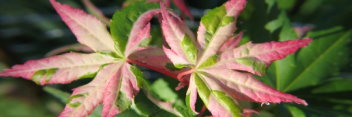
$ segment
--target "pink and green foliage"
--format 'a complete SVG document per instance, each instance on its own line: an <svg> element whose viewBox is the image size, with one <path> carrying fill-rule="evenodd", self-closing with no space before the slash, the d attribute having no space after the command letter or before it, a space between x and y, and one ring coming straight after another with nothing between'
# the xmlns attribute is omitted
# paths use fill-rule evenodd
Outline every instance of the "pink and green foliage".
<svg viewBox="0 0 352 117"><path fill-rule="evenodd" d="M0 76L6 76L21 77L32 80L41 85L50 84L66 84L79 79L89 77L95 76L94 80L87 84L74 89L70 98L68 99L67 104L60 116L72 116L77 117L89 115L98 104L103 104L103 111L102 116L107 117L111 117L128 108L132 104L134 96L137 94L141 86L141 72L136 67L132 66L128 63L129 55L139 50L139 44L145 39L150 37L149 31L150 27L149 22L153 16L159 12L157 5L149 4L141 4L130 5L135 8L125 9L122 11L118 11L117 16L113 17L117 19L112 21L111 36L107 29L106 25L95 17L86 13L79 9L73 8L70 6L59 3L54 0L50 0L52 5L77 38L78 42L90 48L93 52L89 54L74 53L74 52L69 53L37 60L28 61L22 65L17 65L0 73ZM134 17L128 17L127 13L134 14ZM130 22L119 22L122 20L127 20ZM135 11L136 7L139 7L139 11Z"/></svg>
<svg viewBox="0 0 352 117"><path fill-rule="evenodd" d="M199 96L212 114L217 117L221 117L240 116L241 108L237 100L244 100L264 103L267 102L273 103L288 102L293 102L299 104L308 105L305 101L294 96L277 91L256 79L251 73L258 75L263 75L266 69L273 61L281 59L310 43L312 39L307 39L279 42L271 42L259 44L248 43L242 46L236 47L241 37L242 33L233 38L236 28L236 22L237 18L246 5L246 0L230 0L223 5L210 11L202 18L197 34L197 41L193 34L179 18L173 14L168 12L162 6L162 27L164 36L168 47L164 46L164 51L176 67L181 68L189 68L190 70L180 73L177 78L189 79L189 85L186 102L196 114L195 105L197 94Z"/></svg>
<svg viewBox="0 0 352 117"><path fill-rule="evenodd" d="M82 78L95 77L92 81L82 86L75 88L64 109L60 116L64 117L69 116L75 117L88 116L98 105L103 104L102 117L111 117L131 107L134 102L134 98L142 87L144 81L142 73L139 69L131 64L136 64L178 79L181 83L180 87L187 85L186 103L194 113L197 113L195 106L198 95L214 117L222 117L241 116L243 108L238 102L242 100L263 103L273 103L290 102L307 105L305 101L292 95L277 91L256 79L253 75L262 76L273 61L281 59L310 43L312 39L302 39L279 42L270 42L259 44L248 43L239 46L243 33L235 35L237 18L246 5L246 0L230 0L223 5L210 11L202 18L196 35L190 30L181 18L166 9L162 2L160 10L158 5L139 2L130 5L122 10L115 13L111 21L103 23L99 19L80 10L53 0L49 0L62 19L72 31L81 45L77 47L91 53L85 54L72 52L37 60L32 60L20 65L16 65L0 73L0 76L22 77L41 85L50 84L67 84ZM163 35L165 42L163 48L147 47L139 46L146 40L150 39L151 19L159 14ZM166 110L174 110L170 103L166 103L155 100L151 100ZM181 1L174 0L176 5L183 6ZM53 53L59 53L67 49L66 47ZM110 24L110 33L105 25ZM170 69L170 62L172 67L179 70Z"/></svg>

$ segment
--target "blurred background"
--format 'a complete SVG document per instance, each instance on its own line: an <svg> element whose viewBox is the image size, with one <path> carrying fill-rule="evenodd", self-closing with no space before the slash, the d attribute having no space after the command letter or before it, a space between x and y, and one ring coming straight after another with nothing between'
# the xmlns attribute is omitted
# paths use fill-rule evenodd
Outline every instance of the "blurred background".
<svg viewBox="0 0 352 117"><path fill-rule="evenodd" d="M284 33L284 22L288 21L291 28L295 28L310 27L311 31L317 31L311 35L316 38L335 38L347 40L344 45L337 43L333 45L329 45L323 44L328 42L321 42L311 50L318 53L328 51L329 48L340 47L344 50L339 49L331 50L332 53L340 53L339 55L329 54L325 55L329 66L324 66L319 70L315 70L313 74L320 74L320 72L327 72L320 75L313 81L307 80L308 84L289 89L275 85L278 81L263 80L268 84L279 90L291 93L311 102L313 106L305 107L285 106L286 110L293 117L292 110L299 110L307 116L349 116L352 112L352 87L349 86L352 79L352 74L351 43L346 43L351 41L352 17L352 0L248 0L249 2L238 23L240 31L245 33L245 40L256 42L265 42L275 40L282 40ZM45 57L52 50L66 45L78 43L69 29L61 20L50 4L48 0L0 0L0 71L13 65L17 64L21 64L30 59L37 59ZM19 78L0 78L0 117L49 117L56 116L64 108L64 103L54 96L48 93L47 89L37 85L33 82ZM195 30L202 15L209 9L217 7L227 0L185 0L188 7L194 17L194 21L183 15L189 25ZM120 9L125 0L91 0L97 7L103 11L106 16L110 18L116 10ZM279 106L261 108L266 112L256 116L280 116L280 104ZM53 86L65 91L70 92L72 88L85 83L89 81L81 81L66 85L57 85ZM78 8L85 9L81 0L57 0L61 2ZM172 8L179 14L180 10L172 4ZM320 53L317 57L307 57L313 61L319 58ZM302 67L296 69L308 69L304 62ZM328 92L327 89L337 89ZM268 78L271 75L269 70ZM328 111L319 112L325 109ZM326 47L328 49L318 49Z"/></svg>

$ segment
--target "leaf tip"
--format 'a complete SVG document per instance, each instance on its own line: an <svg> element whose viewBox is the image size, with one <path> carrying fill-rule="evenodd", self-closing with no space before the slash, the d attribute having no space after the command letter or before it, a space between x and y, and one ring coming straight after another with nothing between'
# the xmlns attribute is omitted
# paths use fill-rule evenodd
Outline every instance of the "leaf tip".
<svg viewBox="0 0 352 117"><path fill-rule="evenodd" d="M242 13L242 11L245 7L247 3L247 0L229 0L226 4L226 9L228 10L230 15L238 16L241 11Z"/></svg>
<svg viewBox="0 0 352 117"><path fill-rule="evenodd" d="M304 100L300 100L300 103L298 104L301 104L305 106L308 106L308 103Z"/></svg>
<svg viewBox="0 0 352 117"><path fill-rule="evenodd" d="M297 104L300 104L306 106L308 106L308 103L304 100L300 98L293 96L297 99L293 99L292 101L289 101Z"/></svg>

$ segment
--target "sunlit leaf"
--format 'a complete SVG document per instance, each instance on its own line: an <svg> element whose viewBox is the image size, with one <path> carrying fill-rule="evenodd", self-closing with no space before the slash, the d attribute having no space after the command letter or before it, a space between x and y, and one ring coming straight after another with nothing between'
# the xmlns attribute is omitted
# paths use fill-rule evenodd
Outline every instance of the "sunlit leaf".
<svg viewBox="0 0 352 117"><path fill-rule="evenodd" d="M245 72L250 72L256 74L261 75L272 62L276 60L282 59L288 55L309 44L312 40L308 39L279 42L271 42L260 44L254 44L250 43L237 47L241 36L238 39L232 38L236 29L236 21L239 14L245 6L246 0L230 0L220 7L210 10L206 15L202 17L198 31L197 41L199 45L198 51L202 53L197 54L199 58L194 62L189 60L189 52L196 54L196 52L188 51L182 47L183 42L181 40L185 38L188 33L183 30L184 26L178 18L167 12L163 8L162 12L163 18L163 32L167 45L171 48L164 47L164 51L167 56L172 62L176 66L180 64L187 64L181 67L188 67L188 70L180 72L176 77L180 79L189 79L189 85L186 97L186 105L196 114L195 106L197 94L214 117L222 117L241 116L241 107L238 100L243 100L264 103L272 103L291 102L299 104L308 105L305 101L289 94L277 91L256 79L252 74ZM238 63L232 65L230 63ZM226 47L220 47L224 45ZM233 43L234 45L228 44Z"/></svg>
<svg viewBox="0 0 352 117"><path fill-rule="evenodd" d="M142 41L144 39L149 38L150 34L149 35L150 29L150 24L149 22L154 15L160 12L158 9L159 8L157 4L147 4L143 2L135 2L137 3L132 4L127 7L126 7L120 11L115 12L110 26L111 28L111 33L114 40L117 44L117 48L122 51L124 55L127 56L134 52Z"/></svg>
<svg viewBox="0 0 352 117"><path fill-rule="evenodd" d="M56 2L55 0L50 0L50 1L55 9L64 21L75 35L80 43L86 45L95 51L105 51L116 52L115 48L114 43L112 39L107 30L105 25L95 17L91 15L87 14L83 11L79 9L73 8L70 6Z"/></svg>
<svg viewBox="0 0 352 117"><path fill-rule="evenodd" d="M75 88L68 100L63 97L63 93L57 90L45 88L50 92L57 96L61 96L62 100L67 100L65 108L59 116L72 116L76 117L87 116L96 110L93 116L101 112L103 117L110 117L130 108L133 103L134 98L137 94L142 86L143 74L138 68L129 64L129 55L140 49L139 45L145 38L149 38L150 34L150 21L152 17L161 12L156 5L143 3L138 3L129 7L122 11L116 13L121 16L115 16L115 20L128 20L132 17L133 22L124 22L117 26L113 22L111 27L114 31L116 28L123 29L127 27L131 29L131 35L123 36L119 35L119 40L126 40L124 44L119 43L115 43L109 34L106 26L93 16L86 14L81 10L59 3L54 0L49 0L64 21L74 33L77 37L80 43L86 45L96 52L90 51L91 54L73 53L69 53L50 57L42 59L29 61L22 65L17 65L0 73L0 76L22 77L33 80L35 82L42 85L46 84L69 83L80 78L95 77L92 81L87 84ZM62 52L68 49L65 47ZM130 16L134 13L133 17ZM139 52L143 54L140 50Z"/></svg>
<svg viewBox="0 0 352 117"><path fill-rule="evenodd" d="M99 70L102 65L107 64L113 63L115 61L113 57L95 53L91 54L69 53L61 55L46 58L37 60L32 60L27 62L22 65L16 65L10 69L8 69L0 73L0 76L4 76L21 77L34 81L42 85L46 84L65 83L69 83L75 80L86 77L93 77Z"/></svg>

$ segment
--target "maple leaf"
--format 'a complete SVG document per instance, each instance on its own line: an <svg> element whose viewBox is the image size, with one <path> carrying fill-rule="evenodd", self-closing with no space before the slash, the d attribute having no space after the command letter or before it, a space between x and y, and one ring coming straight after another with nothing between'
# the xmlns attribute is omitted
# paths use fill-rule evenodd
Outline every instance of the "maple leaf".
<svg viewBox="0 0 352 117"><path fill-rule="evenodd" d="M161 6L163 35L167 44L163 48L167 56L171 60L175 67L182 68L188 68L189 70L181 72L177 77L180 79L189 79L189 85L186 97L186 103L196 114L195 105L198 94L213 116L218 117L240 116L241 110L237 100L244 100L263 103L268 103L293 102L299 104L308 105L305 101L289 94L277 91L256 79L252 74L263 75L266 69L273 61L281 59L307 45L311 42L311 39L294 40L281 42L270 42L259 44L248 43L244 45L236 47L242 36L242 32L235 37L233 36L236 29L236 22L237 18L246 5L246 0L230 0L223 5L210 11L206 15L202 17L196 38L181 19L172 13L168 12L165 7Z"/></svg>
<svg viewBox="0 0 352 117"><path fill-rule="evenodd" d="M102 11L97 8L90 0L82 0L82 1L88 12L89 13L97 17L99 20L108 25L110 24L110 19L105 16Z"/></svg>
<svg viewBox="0 0 352 117"><path fill-rule="evenodd" d="M259 102L270 102L274 103L285 102L293 102L306 105L305 101L291 95L274 90L253 77L251 73L259 75L264 74L265 68L270 65L272 61L281 59L309 43L310 39L281 42L272 42L261 44L248 44L238 47L242 34L233 37L236 27L236 18L245 6L246 0L231 0L224 5L211 11L203 17L196 38L192 31L188 29L184 22L173 13L167 11L165 7L160 11L157 5L141 3L133 4L114 14L110 27L111 35L108 31L106 25L95 17L75 8L50 0L55 9L77 38L79 42L84 45L77 48L93 53L88 54L76 53L69 53L37 60L32 60L21 65L17 65L0 73L0 76L22 77L26 79L32 80L41 85L50 84L65 84L85 77L96 77L87 84L74 89L61 116L88 116L98 104L103 104L102 116L109 117L129 108L142 85L142 71L128 63L140 65L179 79L183 83L189 83L187 94L187 103L195 113L194 105L198 94L214 116L239 116L240 110L236 100L245 100ZM141 48L140 44L146 39L150 37L150 19L161 12L162 16L162 28L167 45L163 46L164 52L156 48ZM166 67L171 61L176 69L186 68L180 71L174 71ZM57 51L65 51L67 47ZM168 109L171 105L164 105Z"/></svg>
<svg viewBox="0 0 352 117"><path fill-rule="evenodd" d="M37 60L31 60L21 65L17 65L0 73L0 76L22 77L29 80L32 80L41 85L50 84L65 84L82 78L91 77L95 77L92 81L85 85L75 88L67 102L66 106L60 116L64 117L68 116L77 117L88 116L99 104L103 104L102 117L111 117L128 108L132 103L135 96L141 87L142 73L138 68L129 64L128 61L139 61L134 58L129 56L135 53L141 53L140 45L144 39L150 38L150 21L153 16L160 13L158 4L148 4L140 2L131 5L122 10L115 13L112 20L110 28L112 36L108 31L106 25L95 17L86 13L79 9L63 4L59 3L54 0L50 0L50 2L63 20L75 35L79 43L90 48L86 51L93 52L89 54L75 53L73 52ZM155 69L160 69L164 67L156 65ZM57 52L65 51L68 48L63 48Z"/></svg>

